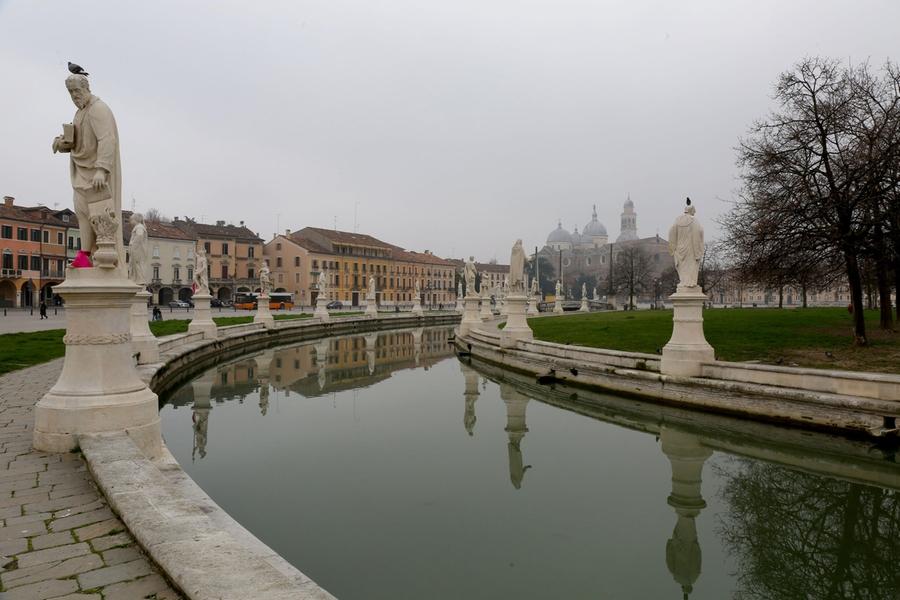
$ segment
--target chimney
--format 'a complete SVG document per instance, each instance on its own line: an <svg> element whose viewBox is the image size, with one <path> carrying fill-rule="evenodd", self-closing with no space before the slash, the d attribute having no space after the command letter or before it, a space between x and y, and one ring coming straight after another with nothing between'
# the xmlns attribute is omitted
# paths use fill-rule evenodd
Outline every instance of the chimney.
<svg viewBox="0 0 900 600"><path fill-rule="evenodd" d="M244 223L246 223L242 220L239 222L241 227L244 227Z"/></svg>
<svg viewBox="0 0 900 600"><path fill-rule="evenodd" d="M4 206L7 207L12 207L14 203L14 197L10 196L4 196L3 201L4 199Z"/></svg>
<svg viewBox="0 0 900 600"><path fill-rule="evenodd" d="M224 227L225 225L225 221L223 220L217 220L216 223L216 225L220 227Z"/></svg>

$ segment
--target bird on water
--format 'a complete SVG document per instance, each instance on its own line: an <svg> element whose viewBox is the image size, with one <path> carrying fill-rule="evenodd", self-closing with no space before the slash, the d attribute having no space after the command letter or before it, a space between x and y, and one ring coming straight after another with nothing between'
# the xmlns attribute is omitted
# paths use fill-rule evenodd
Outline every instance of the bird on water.
<svg viewBox="0 0 900 600"><path fill-rule="evenodd" d="M79 65L68 61L68 69L71 73L76 74L87 76L90 74L85 72L83 68Z"/></svg>

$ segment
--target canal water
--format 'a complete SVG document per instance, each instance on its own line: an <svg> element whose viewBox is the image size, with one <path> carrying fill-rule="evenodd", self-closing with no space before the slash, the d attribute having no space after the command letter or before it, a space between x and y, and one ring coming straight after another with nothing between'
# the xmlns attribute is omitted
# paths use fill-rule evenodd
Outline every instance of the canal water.
<svg viewBox="0 0 900 600"><path fill-rule="evenodd" d="M896 599L900 588L900 476L893 447L746 422L569 388L543 385L477 362L460 362L448 343L450 328L427 328L332 339L256 352L212 368L171 393L160 410L165 441L183 468L218 504L269 546L341 600L484 599Z"/></svg>

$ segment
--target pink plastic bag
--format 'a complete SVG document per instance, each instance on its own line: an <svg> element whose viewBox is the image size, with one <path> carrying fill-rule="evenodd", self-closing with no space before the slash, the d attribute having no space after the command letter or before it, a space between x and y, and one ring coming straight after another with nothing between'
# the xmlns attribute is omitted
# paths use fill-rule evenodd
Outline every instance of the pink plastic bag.
<svg viewBox="0 0 900 600"><path fill-rule="evenodd" d="M90 257L89 253L83 250L79 250L71 264L72 268L88 268L93 266Z"/></svg>

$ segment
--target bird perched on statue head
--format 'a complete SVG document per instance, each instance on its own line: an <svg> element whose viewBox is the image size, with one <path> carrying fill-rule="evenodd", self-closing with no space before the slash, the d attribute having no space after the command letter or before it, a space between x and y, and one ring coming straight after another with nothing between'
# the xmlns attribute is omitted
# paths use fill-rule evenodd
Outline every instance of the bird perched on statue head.
<svg viewBox="0 0 900 600"><path fill-rule="evenodd" d="M89 73L85 72L83 68L77 64L68 61L68 70L73 74L78 74L83 75L88 77Z"/></svg>

